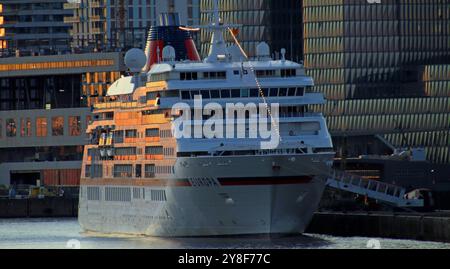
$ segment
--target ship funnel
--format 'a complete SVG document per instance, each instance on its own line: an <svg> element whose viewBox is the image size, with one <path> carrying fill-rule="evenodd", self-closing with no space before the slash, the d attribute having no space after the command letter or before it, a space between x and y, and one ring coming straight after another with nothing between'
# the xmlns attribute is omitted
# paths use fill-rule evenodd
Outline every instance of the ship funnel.
<svg viewBox="0 0 450 269"><path fill-rule="evenodd" d="M174 57L173 61L191 60L192 61L200 61L200 57L194 42L189 31L183 30L184 28L179 23L179 17L177 13L162 13L160 16L160 26L152 26L149 31L145 53L147 56L147 62L143 70L144 72L148 72L153 64L157 63L163 60L163 51L165 46L171 46L174 50L175 57Z"/></svg>

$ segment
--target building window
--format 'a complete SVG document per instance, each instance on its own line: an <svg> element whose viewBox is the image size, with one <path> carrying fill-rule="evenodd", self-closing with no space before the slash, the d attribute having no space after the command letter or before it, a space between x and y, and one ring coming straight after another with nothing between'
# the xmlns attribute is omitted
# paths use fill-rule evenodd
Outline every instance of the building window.
<svg viewBox="0 0 450 269"><path fill-rule="evenodd" d="M58 117L53 117L52 120L52 136L63 136L64 134L64 118L60 116Z"/></svg>
<svg viewBox="0 0 450 269"><path fill-rule="evenodd" d="M81 117L79 116L70 116L69 119L69 135L72 136L80 136L81 132Z"/></svg>
<svg viewBox="0 0 450 269"><path fill-rule="evenodd" d="M31 135L31 119L29 118L22 118L21 121L21 136L24 137L30 137Z"/></svg>
<svg viewBox="0 0 450 269"><path fill-rule="evenodd" d="M43 117L38 117L36 120L36 136L40 137L44 137L47 136L47 118Z"/></svg>
<svg viewBox="0 0 450 269"><path fill-rule="evenodd" d="M15 119L7 119L6 122L6 136L9 137L15 137L17 132L16 122Z"/></svg>

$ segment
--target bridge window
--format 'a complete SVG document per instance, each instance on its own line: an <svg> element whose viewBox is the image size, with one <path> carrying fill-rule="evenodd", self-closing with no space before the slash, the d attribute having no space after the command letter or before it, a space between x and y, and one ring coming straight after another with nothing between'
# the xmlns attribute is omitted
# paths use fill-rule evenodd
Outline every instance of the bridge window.
<svg viewBox="0 0 450 269"><path fill-rule="evenodd" d="M204 72L203 75L204 79L225 79L226 77L226 73L225 71L222 71L218 72Z"/></svg>
<svg viewBox="0 0 450 269"><path fill-rule="evenodd" d="M197 80L198 78L197 73L195 72L181 72L180 75L180 80Z"/></svg>
<svg viewBox="0 0 450 269"><path fill-rule="evenodd" d="M201 92L202 98L206 99L210 99L210 95L209 90L201 90Z"/></svg>
<svg viewBox="0 0 450 269"><path fill-rule="evenodd" d="M301 87L297 88L296 95L297 96L303 96L304 94L304 88L299 88Z"/></svg>
<svg viewBox="0 0 450 269"><path fill-rule="evenodd" d="M281 77L291 77L296 76L296 69L282 69L281 72Z"/></svg>

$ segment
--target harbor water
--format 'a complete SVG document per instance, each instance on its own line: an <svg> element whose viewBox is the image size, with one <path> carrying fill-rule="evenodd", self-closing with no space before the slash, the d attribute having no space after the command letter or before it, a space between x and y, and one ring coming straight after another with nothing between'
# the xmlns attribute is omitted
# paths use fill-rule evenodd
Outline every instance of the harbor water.
<svg viewBox="0 0 450 269"><path fill-rule="evenodd" d="M34 249L38 248L53 249L75 248L90 249L112 249L116 248L135 249L184 249L197 248L230 249L238 248L249 249L361 249L371 248L392 249L439 249L443 248L450 249L450 244L434 242L428 242L374 238L352 237L346 238L312 234L284 237L253 236L209 238L165 238L143 237L109 236L83 233L75 218L59 218L57 219L0 219L0 249Z"/></svg>

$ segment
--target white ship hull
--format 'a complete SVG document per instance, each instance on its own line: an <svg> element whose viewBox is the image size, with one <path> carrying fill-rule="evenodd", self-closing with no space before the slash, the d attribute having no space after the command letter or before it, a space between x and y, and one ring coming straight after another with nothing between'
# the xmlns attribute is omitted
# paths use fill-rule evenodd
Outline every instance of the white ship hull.
<svg viewBox="0 0 450 269"><path fill-rule="evenodd" d="M212 172L217 164L229 163L229 167L223 170L222 178L209 178L208 169L197 169L195 164L201 165L202 161L195 159L178 161L178 165L183 164L187 170L178 169L185 173L191 170L192 178L187 181L189 186L174 185L170 183L165 186L123 186L119 188L129 188L133 196L130 201L105 201L105 188L117 188L117 184L99 186L101 195L98 201L87 200L85 185L80 198L79 215L80 225L84 230L105 233L156 236L209 236L255 234L288 234L304 232L318 206L326 181L319 176L311 176L313 171L324 169L327 159L331 160L332 155L322 155L320 162L311 162L311 156L296 157L295 161L290 156L260 157L225 158L210 159ZM133 189L142 191L139 199L134 199ZM281 165L275 169L271 166L279 161ZM246 158L251 158L254 160L248 163ZM251 169L240 169L236 167L246 167ZM198 178L202 173L205 178ZM92 182L89 186L96 187ZM142 196L145 189L145 198Z"/></svg>

